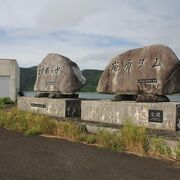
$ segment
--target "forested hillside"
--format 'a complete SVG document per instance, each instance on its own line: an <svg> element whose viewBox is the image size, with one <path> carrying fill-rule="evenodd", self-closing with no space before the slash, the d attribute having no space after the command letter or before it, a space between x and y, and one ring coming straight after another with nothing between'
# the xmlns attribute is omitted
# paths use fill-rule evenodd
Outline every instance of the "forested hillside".
<svg viewBox="0 0 180 180"><path fill-rule="evenodd" d="M20 85L21 91L33 91L34 86L36 78L37 66L32 66L34 67L26 68L20 68ZM81 91L88 92L92 92L96 91L96 88L100 77L103 71L101 70L97 70L85 69L87 70L83 70L82 72L85 77L87 81L85 86L81 89Z"/></svg>
<svg viewBox="0 0 180 180"><path fill-rule="evenodd" d="M36 78L37 66L32 66L34 67L26 68L20 68L20 87L21 91L33 91L34 85Z"/></svg>

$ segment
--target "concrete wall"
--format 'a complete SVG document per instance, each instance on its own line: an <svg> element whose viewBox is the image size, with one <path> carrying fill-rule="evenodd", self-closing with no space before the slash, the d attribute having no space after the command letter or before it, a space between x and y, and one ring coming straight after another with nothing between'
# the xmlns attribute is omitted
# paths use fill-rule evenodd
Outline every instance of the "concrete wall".
<svg viewBox="0 0 180 180"><path fill-rule="evenodd" d="M0 59L0 77L9 77L10 80L9 91L8 93L10 98L14 101L18 100L17 99L17 97L20 87L20 71L17 61L14 59ZM4 85L2 84L1 83L0 88L0 97L2 97L4 93L2 88L1 87Z"/></svg>
<svg viewBox="0 0 180 180"><path fill-rule="evenodd" d="M61 99L37 98L31 97L18 97L18 109L25 111L29 111L59 117L81 117L81 119L85 121L94 122L107 123L115 125L123 125L126 120L132 120L136 125L140 126L144 126L149 128L158 129L169 130L173 131L180 130L180 103L171 102L153 103L148 103L126 102L113 102L109 100L87 100L71 99L67 98Z"/></svg>
<svg viewBox="0 0 180 180"><path fill-rule="evenodd" d="M18 109L22 110L23 111L35 112L40 114L44 114L59 117L80 117L81 113L81 101L78 99L72 99L68 98L64 99L56 99L44 98L26 97L18 97L18 101L17 103Z"/></svg>
<svg viewBox="0 0 180 180"><path fill-rule="evenodd" d="M93 100L91 101L87 100L81 102L81 119L84 120L98 122L116 124L121 125L128 119L133 121L136 125L140 126L144 126L150 128L169 130L175 131L178 127L177 126L180 121L177 113L180 109L180 102L178 103L169 102L157 103L148 103L126 102L113 102L109 100ZM159 116L158 112L162 113L162 122L150 122L149 119L149 114L151 111L157 113Z"/></svg>

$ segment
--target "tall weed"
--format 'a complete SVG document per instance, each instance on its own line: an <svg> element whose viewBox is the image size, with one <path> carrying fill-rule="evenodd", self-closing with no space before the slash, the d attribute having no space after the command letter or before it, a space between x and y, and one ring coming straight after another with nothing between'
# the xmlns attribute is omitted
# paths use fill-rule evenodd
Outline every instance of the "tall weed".
<svg viewBox="0 0 180 180"><path fill-rule="evenodd" d="M155 136L151 138L151 144L150 148L151 147L150 151L153 153L157 154L158 155L170 157L172 154L172 152L170 148L164 140L164 139L160 137Z"/></svg>
<svg viewBox="0 0 180 180"><path fill-rule="evenodd" d="M126 149L132 151L141 152L143 153L148 151L149 149L149 138L146 131L146 128L142 127L139 127L135 126L133 122L129 120L127 120L122 128L120 132L121 134L121 143L125 150Z"/></svg>
<svg viewBox="0 0 180 180"><path fill-rule="evenodd" d="M99 145L101 145L106 148L113 151L118 151L122 150L121 140L119 134L117 133L112 133L104 130L100 130L96 135L96 140Z"/></svg>

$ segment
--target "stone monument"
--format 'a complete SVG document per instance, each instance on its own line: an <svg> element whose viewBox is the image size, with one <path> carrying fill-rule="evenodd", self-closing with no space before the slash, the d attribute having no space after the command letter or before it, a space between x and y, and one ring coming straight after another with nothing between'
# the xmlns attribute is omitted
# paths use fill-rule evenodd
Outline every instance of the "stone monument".
<svg viewBox="0 0 180 180"><path fill-rule="evenodd" d="M37 76L34 88L34 92L35 90L37 92L36 97L47 97L52 98L73 97L77 97L76 93L75 95L74 93L80 90L83 85L85 84L86 80L83 76L79 68L76 63L72 61L68 58L64 56L57 54L53 53L49 53L43 60L42 63L39 64L37 70Z"/></svg>
<svg viewBox="0 0 180 180"><path fill-rule="evenodd" d="M43 114L59 117L81 117L81 99L78 98L78 94L75 94L75 92L79 91L86 81L76 63L71 61L70 59L64 56L58 54L50 53L43 59L42 63L38 65L37 72L37 76L34 88L36 92L36 97L18 97L18 108L24 111L31 111Z"/></svg>
<svg viewBox="0 0 180 180"><path fill-rule="evenodd" d="M176 131L180 130L180 102L162 102L170 100L165 96L167 95L180 92L180 62L174 52L169 47L162 45L153 45L142 48L130 50L115 57L109 64L104 71L99 81L97 92L101 93L114 94L116 95L114 101L110 100L94 100L90 101L86 100L82 101L81 106L81 118L85 121L113 124L123 125L127 119L133 121L138 126L142 126L154 129Z"/></svg>
<svg viewBox="0 0 180 180"><path fill-rule="evenodd" d="M97 88L97 92L101 93L116 94L114 100L135 100L139 102L151 102L170 101L165 95L170 95L175 93L180 92L180 62L175 54L169 47L162 45L152 45L141 48L135 49L130 50L115 57L111 61L104 71L101 77Z"/></svg>

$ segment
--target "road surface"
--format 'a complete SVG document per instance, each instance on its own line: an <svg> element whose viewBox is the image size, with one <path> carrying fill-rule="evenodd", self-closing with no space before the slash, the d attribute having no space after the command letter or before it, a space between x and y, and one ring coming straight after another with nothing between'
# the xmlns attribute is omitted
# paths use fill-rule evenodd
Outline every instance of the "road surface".
<svg viewBox="0 0 180 180"><path fill-rule="evenodd" d="M128 179L137 180L156 180L160 179L165 180L180 180L180 168L175 167L172 163L168 163L163 161L140 157L123 153L115 153L94 147L53 138L47 138L39 136L35 136L29 137L15 132L0 128L0 180L37 180L44 180L49 179L56 180L124 180Z"/></svg>

